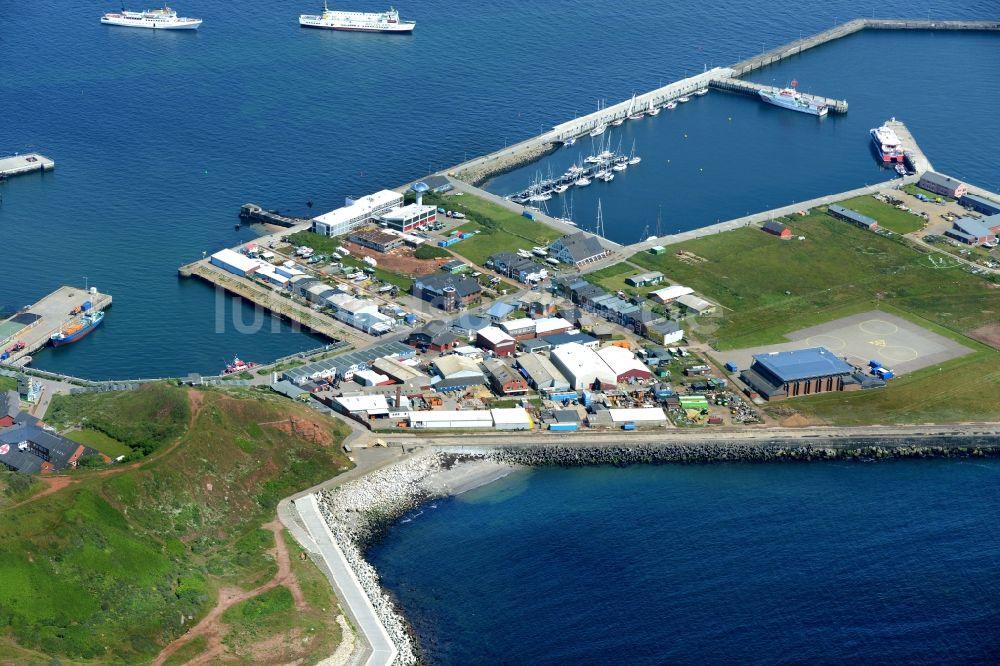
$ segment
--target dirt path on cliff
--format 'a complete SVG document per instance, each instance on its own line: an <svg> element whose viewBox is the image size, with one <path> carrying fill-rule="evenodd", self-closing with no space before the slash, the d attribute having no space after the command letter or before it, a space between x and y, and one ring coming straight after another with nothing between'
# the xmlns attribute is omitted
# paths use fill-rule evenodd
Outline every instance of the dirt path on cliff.
<svg viewBox="0 0 1000 666"><path fill-rule="evenodd" d="M166 646L152 662L153 666L160 666L181 647L199 636L205 636L207 643L206 649L188 663L194 665L207 664L223 654L226 628L221 618L225 611L234 605L268 591L280 585L286 586L291 592L297 610L302 611L307 605L301 588L297 579L292 572L289 551L283 537L283 525L277 519L261 526L273 533L275 541L274 555L278 569L274 577L269 581L252 590L246 591L235 588L221 588L216 606L195 626Z"/></svg>

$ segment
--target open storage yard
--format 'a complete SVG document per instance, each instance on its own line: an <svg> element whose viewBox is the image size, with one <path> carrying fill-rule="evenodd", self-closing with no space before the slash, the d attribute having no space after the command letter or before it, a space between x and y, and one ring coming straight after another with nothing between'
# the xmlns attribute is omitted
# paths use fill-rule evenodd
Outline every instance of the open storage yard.
<svg viewBox="0 0 1000 666"><path fill-rule="evenodd" d="M461 196L425 197L426 202L464 213L468 220L457 228L464 232L477 232L472 238L459 242L450 249L478 265L482 266L490 255L503 251L529 250L534 246L547 246L561 236L559 232L537 221L531 220L478 197L467 194Z"/></svg>

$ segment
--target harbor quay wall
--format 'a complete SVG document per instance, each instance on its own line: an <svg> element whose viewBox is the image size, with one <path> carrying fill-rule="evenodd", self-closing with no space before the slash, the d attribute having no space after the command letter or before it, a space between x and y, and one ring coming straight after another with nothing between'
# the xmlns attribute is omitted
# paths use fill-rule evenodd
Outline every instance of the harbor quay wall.
<svg viewBox="0 0 1000 666"><path fill-rule="evenodd" d="M411 629L390 595L382 588L378 573L365 557L367 548L378 540L396 520L425 503L449 494L448 485L434 478L467 465L492 463L511 467L659 464L698 464L740 462L798 462L839 460L872 461L911 458L968 458L1000 455L1000 425L926 429L922 433L913 428L840 435L826 432L822 435L755 432L754 439L734 432L732 441L725 441L725 433L714 433L714 437L673 435L671 441L657 440L655 436L616 434L604 444L568 438L558 443L538 444L536 438L515 438L508 444L442 443L432 440L416 441L402 460L338 484L335 478L322 489L297 496L292 502L316 508L335 543L323 553L300 528L291 531L314 556L321 555L326 569L342 569L358 594L348 595L335 583L338 594L349 615L369 620L369 629L362 631L362 640L373 636L376 643L386 638L394 645L392 650L364 648L369 664L419 664L419 647ZM497 478L495 471L483 477L483 483Z"/></svg>
<svg viewBox="0 0 1000 666"><path fill-rule="evenodd" d="M928 20L886 19L855 19L836 26L832 28L794 41L732 65L733 77L739 77L753 71L837 39L842 38L864 29L883 30L958 30L991 31L1000 30L1000 21Z"/></svg>

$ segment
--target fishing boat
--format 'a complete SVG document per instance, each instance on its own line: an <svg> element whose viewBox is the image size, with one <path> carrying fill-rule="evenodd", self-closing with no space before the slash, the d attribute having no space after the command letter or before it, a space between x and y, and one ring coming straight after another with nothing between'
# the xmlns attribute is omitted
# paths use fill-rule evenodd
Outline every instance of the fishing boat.
<svg viewBox="0 0 1000 666"><path fill-rule="evenodd" d="M665 106L666 109L671 110L675 109L677 106L677 102L673 101L669 101Z"/></svg>
<svg viewBox="0 0 1000 666"><path fill-rule="evenodd" d="M570 138L564 142L564 147L569 147L573 146L576 142L576 137L572 137Z"/></svg>
<svg viewBox="0 0 1000 666"><path fill-rule="evenodd" d="M605 169L595 176L604 182L611 182L615 177L611 170Z"/></svg>
<svg viewBox="0 0 1000 666"><path fill-rule="evenodd" d="M624 122L624 117L618 117L611 121L609 124L614 127L621 126Z"/></svg>
<svg viewBox="0 0 1000 666"><path fill-rule="evenodd" d="M654 105L652 101L650 101L645 113L649 116L657 116L660 112L660 108Z"/></svg>
<svg viewBox="0 0 1000 666"><path fill-rule="evenodd" d="M49 339L50 343L53 347L58 347L76 342L86 336L99 326L103 322L104 316L103 312L83 314L77 321L69 324L56 333L52 334Z"/></svg>
<svg viewBox="0 0 1000 666"><path fill-rule="evenodd" d="M368 12L330 11L325 0L322 15L300 15L299 20L301 27L347 31L404 34L411 34L415 27L416 22L411 20L401 20L398 11L391 7L386 12Z"/></svg>
<svg viewBox="0 0 1000 666"><path fill-rule="evenodd" d="M593 137L601 135L605 132L607 128L607 124L601 124L592 129L589 133L589 136Z"/></svg>
<svg viewBox="0 0 1000 666"><path fill-rule="evenodd" d="M685 103L690 101L690 97L686 96L682 96L677 99L677 101L681 103Z"/></svg>
<svg viewBox="0 0 1000 666"><path fill-rule="evenodd" d="M708 94L709 90L707 87L703 87L698 89L693 93L698 96L703 96L707 94Z"/></svg>
<svg viewBox="0 0 1000 666"><path fill-rule="evenodd" d="M176 12L167 6L157 9L148 9L140 12L127 10L123 8L118 12L110 12L103 15L100 20L102 24L127 27L168 30L190 30L197 29L201 24L203 20L195 18L178 17Z"/></svg>
<svg viewBox="0 0 1000 666"><path fill-rule="evenodd" d="M587 176L583 176L575 181L574 185L578 187L582 187L589 186L592 181Z"/></svg>
<svg viewBox="0 0 1000 666"><path fill-rule="evenodd" d="M558 194L561 194L565 192L569 189L569 185L561 183L553 187L553 191Z"/></svg>
<svg viewBox="0 0 1000 666"><path fill-rule="evenodd" d="M620 162L622 161L617 162L612 166L612 170L616 172L624 172L628 167L627 159L625 162Z"/></svg>
<svg viewBox="0 0 1000 666"><path fill-rule="evenodd" d="M235 356L233 362L227 365L223 371L222 375L229 375L241 373L255 368L258 364L255 362L246 362Z"/></svg>

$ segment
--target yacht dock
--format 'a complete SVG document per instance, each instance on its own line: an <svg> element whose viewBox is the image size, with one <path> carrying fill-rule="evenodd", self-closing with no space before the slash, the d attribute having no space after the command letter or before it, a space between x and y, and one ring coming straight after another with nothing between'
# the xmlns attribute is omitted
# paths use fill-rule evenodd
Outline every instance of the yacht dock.
<svg viewBox="0 0 1000 666"><path fill-rule="evenodd" d="M33 353L47 344L50 337L75 317L72 313L89 301L91 305L90 312L98 312L106 309L112 305L112 295L77 287L63 286L31 306L0 323L0 353L19 343L24 343L24 348L11 352L4 364L14 364L20 359Z"/></svg>
<svg viewBox="0 0 1000 666"><path fill-rule="evenodd" d="M30 153L22 155L17 155L0 158L0 180L6 179L7 177L40 171L43 172L53 170L55 165L53 160L37 153Z"/></svg>

